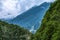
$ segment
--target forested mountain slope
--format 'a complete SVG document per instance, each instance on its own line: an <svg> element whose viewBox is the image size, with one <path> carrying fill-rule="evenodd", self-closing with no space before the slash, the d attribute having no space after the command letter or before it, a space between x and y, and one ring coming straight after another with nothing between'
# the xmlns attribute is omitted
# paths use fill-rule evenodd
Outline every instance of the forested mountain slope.
<svg viewBox="0 0 60 40"><path fill-rule="evenodd" d="M46 15L45 15L43 20L42 21L41 27L39 28L34 36L35 37L31 40L60 40L60 0L55 1L57 2L52 3L50 8L49 9L46 13Z"/></svg>
<svg viewBox="0 0 60 40"><path fill-rule="evenodd" d="M31 33L29 31L22 28L16 25L5 23L7 22L0 21L0 40L30 40Z"/></svg>

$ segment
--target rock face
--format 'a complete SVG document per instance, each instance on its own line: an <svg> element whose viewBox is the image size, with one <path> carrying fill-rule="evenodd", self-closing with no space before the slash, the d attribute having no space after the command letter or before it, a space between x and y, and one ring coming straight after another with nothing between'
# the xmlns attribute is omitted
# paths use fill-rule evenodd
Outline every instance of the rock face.
<svg viewBox="0 0 60 40"><path fill-rule="evenodd" d="M31 40L60 40L60 0L56 0L56 2L52 3L49 10L45 13L47 14L45 15L43 20L42 21L41 27L38 29L35 35L34 39Z"/></svg>
<svg viewBox="0 0 60 40"><path fill-rule="evenodd" d="M30 40L31 34L30 32L16 25L5 23L7 22L0 21L0 40Z"/></svg>

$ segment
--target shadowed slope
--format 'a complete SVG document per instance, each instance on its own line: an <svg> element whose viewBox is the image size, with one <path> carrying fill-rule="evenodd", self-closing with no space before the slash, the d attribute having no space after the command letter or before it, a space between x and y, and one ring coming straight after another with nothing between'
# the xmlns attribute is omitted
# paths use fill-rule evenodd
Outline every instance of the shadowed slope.
<svg viewBox="0 0 60 40"><path fill-rule="evenodd" d="M36 6L30 9L31 9L17 16L16 18L14 18L13 20L8 21L10 23L16 24L21 26L29 30L34 29L32 30L33 31L33 30L37 30L39 26L39 25L46 11L49 8L50 3L47 3L46 2L38 6ZM36 25L38 25L36 26ZM33 27L35 27L33 28ZM36 28L35 28L36 27Z"/></svg>

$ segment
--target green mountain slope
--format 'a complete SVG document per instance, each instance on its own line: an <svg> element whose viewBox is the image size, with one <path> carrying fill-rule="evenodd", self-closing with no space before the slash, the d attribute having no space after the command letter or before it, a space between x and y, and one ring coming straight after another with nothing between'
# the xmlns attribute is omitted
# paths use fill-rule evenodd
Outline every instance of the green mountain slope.
<svg viewBox="0 0 60 40"><path fill-rule="evenodd" d="M30 40L31 33L28 31L16 25L5 23L7 22L0 21L0 40Z"/></svg>
<svg viewBox="0 0 60 40"><path fill-rule="evenodd" d="M50 8L49 9L46 13L46 15L45 15L40 28L39 28L34 36L35 37L31 40L60 40L60 0L55 1L57 2L52 3Z"/></svg>

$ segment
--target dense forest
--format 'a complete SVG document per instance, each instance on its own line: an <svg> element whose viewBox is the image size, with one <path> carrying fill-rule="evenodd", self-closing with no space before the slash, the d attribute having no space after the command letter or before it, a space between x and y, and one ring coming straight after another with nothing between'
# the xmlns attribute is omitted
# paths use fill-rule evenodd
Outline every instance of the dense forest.
<svg viewBox="0 0 60 40"><path fill-rule="evenodd" d="M43 21L42 19L42 23L40 27L35 34L33 38L32 36L32 40L60 40L60 0L55 1L57 2L52 3L49 9L46 13L46 16L45 14Z"/></svg>
<svg viewBox="0 0 60 40"><path fill-rule="evenodd" d="M0 21L0 40L30 40L31 34L28 30L22 28L16 25L5 23L7 22Z"/></svg>

